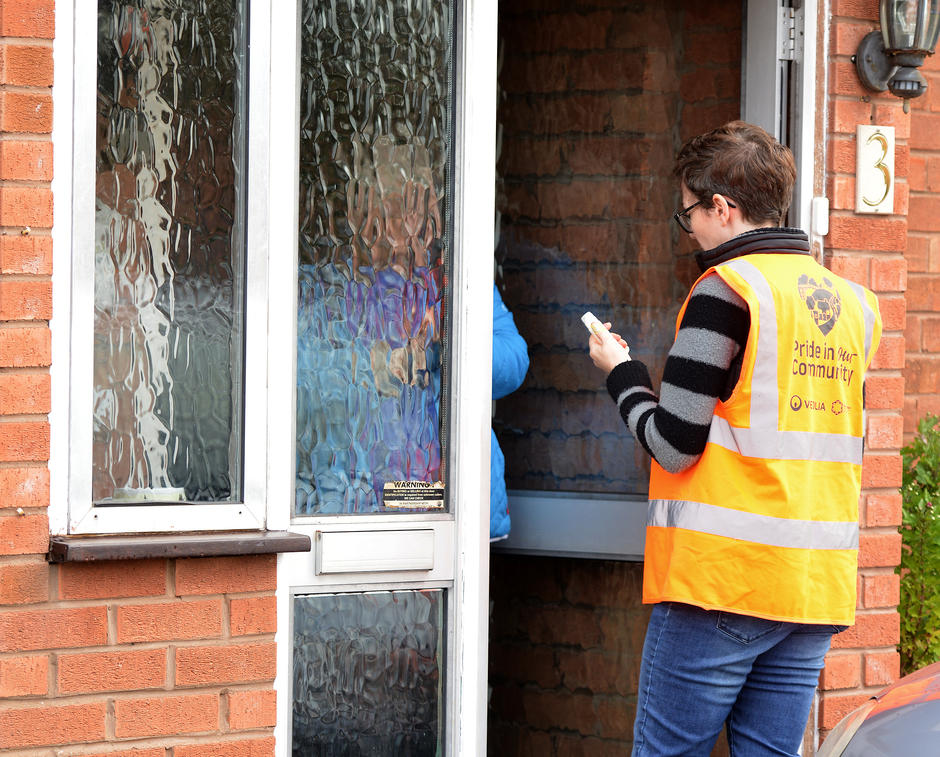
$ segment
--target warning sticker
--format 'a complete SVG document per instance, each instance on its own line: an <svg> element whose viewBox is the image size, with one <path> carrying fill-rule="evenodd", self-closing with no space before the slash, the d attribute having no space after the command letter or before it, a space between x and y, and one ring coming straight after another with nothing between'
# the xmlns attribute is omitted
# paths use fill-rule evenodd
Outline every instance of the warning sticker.
<svg viewBox="0 0 940 757"><path fill-rule="evenodd" d="M384 508L389 509L432 510L444 510L444 482L404 481L393 481L385 483L383 492Z"/></svg>

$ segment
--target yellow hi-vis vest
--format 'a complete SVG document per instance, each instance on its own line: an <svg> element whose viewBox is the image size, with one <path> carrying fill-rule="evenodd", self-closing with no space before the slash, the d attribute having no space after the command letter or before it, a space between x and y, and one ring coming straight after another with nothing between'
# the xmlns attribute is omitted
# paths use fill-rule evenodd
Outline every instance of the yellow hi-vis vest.
<svg viewBox="0 0 940 757"><path fill-rule="evenodd" d="M858 516L864 429L863 379L881 337L881 321L875 294L833 274L805 254L750 254L715 266L702 275L718 275L746 301L750 312L750 326L739 379L729 399L717 403L704 453L696 463L679 474L668 473L653 461L646 537L643 600L648 603L672 601L771 619L804 623L851 625L854 621L857 576ZM679 312L677 328L689 301Z"/></svg>

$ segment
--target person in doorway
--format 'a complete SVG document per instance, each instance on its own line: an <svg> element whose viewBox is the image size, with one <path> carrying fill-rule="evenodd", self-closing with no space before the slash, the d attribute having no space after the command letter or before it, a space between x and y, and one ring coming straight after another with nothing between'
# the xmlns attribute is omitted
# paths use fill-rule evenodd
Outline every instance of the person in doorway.
<svg viewBox="0 0 940 757"><path fill-rule="evenodd" d="M494 283L493 294L492 396L494 400L502 398L519 388L524 380L529 364L527 345L517 329L512 315L501 299L498 289ZM504 540L510 532L510 520L505 479L505 461L495 433L491 428L491 446L490 541Z"/></svg>
<svg viewBox="0 0 940 757"><path fill-rule="evenodd" d="M679 312L675 340L666 361L659 395L655 395L646 365L630 359L621 336L606 331L589 339L590 358L606 375L607 387L632 433L652 457L642 601L654 604L643 649L632 755L708 755L724 726L733 756L798 755L821 668L833 634L855 622L858 514L863 444L863 381L882 332L877 300L871 292L828 271L813 259L806 233L783 225L797 175L791 152L759 127L736 121L687 141L674 164L683 202L673 219L703 248L695 255L702 272Z"/></svg>

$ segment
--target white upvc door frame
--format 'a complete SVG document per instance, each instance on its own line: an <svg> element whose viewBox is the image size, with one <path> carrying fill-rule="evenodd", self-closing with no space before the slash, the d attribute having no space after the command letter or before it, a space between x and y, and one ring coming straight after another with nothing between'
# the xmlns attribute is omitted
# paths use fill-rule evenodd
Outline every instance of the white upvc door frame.
<svg viewBox="0 0 940 757"><path fill-rule="evenodd" d="M817 117L825 113L824 98L820 99L819 76L825 77L825 67L817 68L820 34L826 35L825 26L819 23L821 0L746 0L744 46L742 68L741 119L760 126L779 139L786 136L797 162L797 183L794 200L794 224L809 234L812 248L822 250L822 238L828 231L828 206L825 202L820 174L825 163L824 123ZM787 90L792 84L795 91L792 101ZM792 16L792 29L787 25L786 16ZM786 59L784 49L790 49L792 58Z"/></svg>
<svg viewBox="0 0 940 757"><path fill-rule="evenodd" d="M452 313L450 395L448 514L291 517L295 458L297 235L299 132L296 115L299 101L299 0L290 0L272 5L271 84L272 109L270 127L270 249L284 252L271 258L269 269L269 311L271 322L283 328L271 329L270 414L290 418L290 434L283 426L268 442L268 528L308 534L314 546L312 552L279 554L277 588L276 756L290 755L292 653L291 606L297 595L403 589L446 589L447 594L445 754L475 756L486 752L489 549L489 485L491 404L492 310L492 257L495 190L496 61L497 5L486 0L463 0L457 4L454 213L454 251L451 286ZM358 533L364 543L377 534L392 539L417 531L433 533L433 564L431 568L324 574L316 572L320 538L339 531L354 542Z"/></svg>

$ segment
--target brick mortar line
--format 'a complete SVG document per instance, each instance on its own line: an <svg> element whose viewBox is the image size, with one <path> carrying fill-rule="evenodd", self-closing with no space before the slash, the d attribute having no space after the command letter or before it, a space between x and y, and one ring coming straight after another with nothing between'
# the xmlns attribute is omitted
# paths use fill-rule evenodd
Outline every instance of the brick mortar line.
<svg viewBox="0 0 940 757"><path fill-rule="evenodd" d="M30 705L43 704L47 706L71 706L109 698L115 701L124 701L141 698L166 699L182 696L197 696L209 694L217 694L221 697L232 691L239 692L265 692L273 690L274 678L257 681L242 681L209 685L203 684L197 687L177 688L173 682L174 678L170 677L152 687L133 689L87 691L67 693L59 693L51 686L48 694L33 694L4 698L3 703L10 702L21 706L9 708L0 707L0 711L7 709L27 709ZM55 677L53 683L57 683L57 672L53 671L52 659L48 668Z"/></svg>
<svg viewBox="0 0 940 757"><path fill-rule="evenodd" d="M871 566L873 567L859 568L859 575L872 577L897 575L896 570L897 566Z"/></svg>
<svg viewBox="0 0 940 757"><path fill-rule="evenodd" d="M53 239L51 226L35 227L29 226L30 232L27 234L23 234L22 231L26 226L21 225L17 226L0 226L0 236L17 236L30 238L34 236ZM47 233L34 234L38 231Z"/></svg>
<svg viewBox="0 0 940 757"><path fill-rule="evenodd" d="M93 703L108 700L116 703L138 699L168 699L183 696L217 695L221 699L230 684L218 684L214 688L206 687L198 689L139 689L127 691L107 691L91 692L53 696L49 695L28 695L31 697L35 696L38 701L31 699L4 699L4 703L12 702L19 706L0 706L0 711L11 711L72 706ZM273 679L269 680L261 683L273 683Z"/></svg>
<svg viewBox="0 0 940 757"><path fill-rule="evenodd" d="M32 274L19 272L13 273L4 273L0 272L0 284L9 283L52 283L53 279L52 274L43 273L39 274Z"/></svg>
<svg viewBox="0 0 940 757"><path fill-rule="evenodd" d="M144 600L163 599L163 603L166 603L162 595L147 595L140 597L117 597L110 595L102 598L52 599L45 603L40 603L45 606L41 608L37 605L30 605L35 609L82 609L113 606L117 609L126 606L154 605L162 603L156 601L139 601ZM9 611L9 607L0 607L0 616ZM10 557L25 557L25 555L10 555ZM28 554L45 555L45 553L26 553ZM45 511L45 506L37 509ZM0 508L0 512L5 509L11 508Z"/></svg>
<svg viewBox="0 0 940 757"><path fill-rule="evenodd" d="M28 515L41 515L47 512L49 506L41 505L36 506L22 506L18 508L9 508L11 507L0 508L0 519L7 517L20 517ZM8 557L16 557L45 554L43 553L26 553L26 555L4 555L2 559ZM13 607L20 606L18 603L13 605L0 605L0 610L4 607ZM22 509L22 516L17 510ZM39 603L29 603L33 605Z"/></svg>
<svg viewBox="0 0 940 757"><path fill-rule="evenodd" d="M34 366L0 366L0 376L7 375L15 375L36 376L41 377L49 375L48 367Z"/></svg>
<svg viewBox="0 0 940 757"><path fill-rule="evenodd" d="M3 141L6 142L14 141L19 142L46 142L53 144L52 131L0 131L0 136L4 137ZM27 139L32 136L36 139Z"/></svg>
<svg viewBox="0 0 940 757"><path fill-rule="evenodd" d="M20 328L25 328L44 324L47 328L50 320L44 319L17 319L15 320L0 320L0 328L16 326ZM37 367L50 367L48 366L34 366Z"/></svg>
<svg viewBox="0 0 940 757"><path fill-rule="evenodd" d="M0 557L0 567L36 565L39 566L45 564L45 560L40 558L38 553L22 555L7 555ZM14 605L0 605L0 607L17 606L24 606L19 604ZM10 510L13 508L0 508L0 514L5 510ZM44 510L46 508L33 508L31 509Z"/></svg>
<svg viewBox="0 0 940 757"><path fill-rule="evenodd" d="M107 601L117 609L128 607L160 606L173 605L187 606L193 604L193 600L174 601L166 595L148 594L137 596L123 596L119 597L111 596L100 598L98 603ZM86 598L69 599L64 598L56 601L60 602L66 602L75 607L75 603L93 602L97 600ZM213 600L221 600L222 596L214 595L201 600L194 600L201 602L213 602Z"/></svg>
<svg viewBox="0 0 940 757"><path fill-rule="evenodd" d="M864 695L873 695L885 687L885 685L873 685L869 686L863 685L846 689L829 689L820 692L821 697L829 696Z"/></svg>
<svg viewBox="0 0 940 757"><path fill-rule="evenodd" d="M0 652L0 659L16 658L48 654L57 657L79 655L98 655L110 653L123 653L139 651L174 650L181 648L209 647L210 645L198 642L214 641L205 639L194 639L191 644L188 640L178 639L163 641L135 641L110 644L106 646L92 646L68 648L57 647L53 648L28 649ZM248 645L259 640L255 637L244 637L249 640L244 645ZM20 605L20 607L32 607L35 605ZM272 638L264 641L273 643L273 633ZM234 646L229 643L224 646Z"/></svg>
<svg viewBox="0 0 940 757"><path fill-rule="evenodd" d="M52 48L54 44L54 39L50 38L38 37L8 36L0 36L0 44L7 44L35 46Z"/></svg>
<svg viewBox="0 0 940 757"><path fill-rule="evenodd" d="M0 756L7 755L10 757L59 757L53 751L49 751L55 747L25 747L15 751L8 751L0 747ZM85 752L80 754L75 753L75 757L82 757L82 755L95 755L95 752Z"/></svg>
<svg viewBox="0 0 940 757"><path fill-rule="evenodd" d="M126 750L159 750L161 757L169 757L174 747L218 743L220 737L223 742L246 741L251 739L225 738L226 734L221 734L212 740L204 741L202 739L211 738L199 733L190 738L179 736L126 737L119 739L109 736L106 741L84 742L79 744L57 745L49 747L35 747L23 749L9 754L16 757L51 757L62 753L60 749L68 747L68 757L84 757L110 754L116 746L121 754ZM262 735L269 736L273 735L268 728L268 732ZM0 755L7 755L6 751L0 749ZM239 731L232 735L240 735L247 732ZM251 736L256 739L256 733Z"/></svg>
<svg viewBox="0 0 940 757"><path fill-rule="evenodd" d="M60 655L114 653L133 651L151 651L159 649L168 649L172 646L178 649L218 649L234 647L271 646L274 642L274 633L229 637L182 639L177 638L155 641L143 641L107 642L103 645L96 646L32 648L0 652L0 658L12 656L33 655L46 653ZM26 612L41 612L38 608L42 603L26 605L15 605L3 607L27 608ZM2 610L0 615L12 613L20 610Z"/></svg>
<svg viewBox="0 0 940 757"><path fill-rule="evenodd" d="M898 614L889 608L856 608L856 624L857 624L859 617L872 617ZM869 649L882 648L880 647L871 647L865 646L863 647L846 647L846 649ZM895 649L897 645L891 645L890 648ZM886 648L889 648L889 645L882 645Z"/></svg>
<svg viewBox="0 0 940 757"><path fill-rule="evenodd" d="M239 638L239 636L233 636L232 632L231 601L231 597L224 595L222 601L221 621L222 625L222 638L230 641L234 638Z"/></svg>
<svg viewBox="0 0 940 757"><path fill-rule="evenodd" d="M154 595L154 600L161 599L164 601L167 599L177 599L175 592L177 562L175 558L164 559L164 576L165 580L164 593L161 597Z"/></svg>
<svg viewBox="0 0 940 757"><path fill-rule="evenodd" d="M7 82L0 82L0 92L22 93L29 94L47 94L51 97L54 85L50 84L42 84L28 85L14 84Z"/></svg>
<svg viewBox="0 0 940 757"><path fill-rule="evenodd" d="M52 144L53 141L50 133L22 132L18 132L0 131L0 142L10 142L17 141L34 142L42 144L47 143Z"/></svg>
<svg viewBox="0 0 940 757"><path fill-rule="evenodd" d="M0 179L0 190L9 188L14 189L41 189L46 188L51 189L52 180L20 179ZM42 228L52 228L50 227L39 227ZM7 227L0 227L1 228L9 228Z"/></svg>

